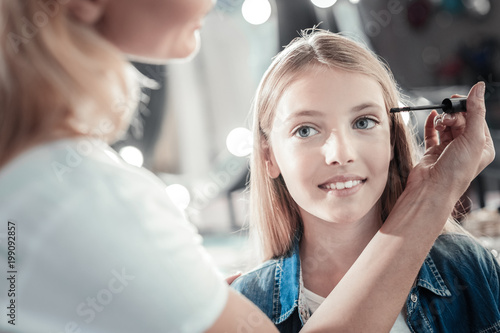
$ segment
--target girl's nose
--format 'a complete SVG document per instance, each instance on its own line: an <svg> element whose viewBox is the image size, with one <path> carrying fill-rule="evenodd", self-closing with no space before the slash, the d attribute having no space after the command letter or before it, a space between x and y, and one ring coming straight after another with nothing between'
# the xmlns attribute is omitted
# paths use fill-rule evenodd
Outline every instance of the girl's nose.
<svg viewBox="0 0 500 333"><path fill-rule="evenodd" d="M323 149L324 154L325 158L325 162L329 165L345 165L354 162L356 153L355 145L353 139L344 133L338 132L332 132L332 133L324 144Z"/></svg>

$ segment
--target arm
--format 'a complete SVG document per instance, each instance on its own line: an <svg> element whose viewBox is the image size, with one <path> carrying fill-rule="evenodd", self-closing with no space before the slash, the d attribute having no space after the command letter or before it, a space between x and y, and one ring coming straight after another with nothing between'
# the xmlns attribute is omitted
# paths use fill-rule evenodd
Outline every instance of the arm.
<svg viewBox="0 0 500 333"><path fill-rule="evenodd" d="M278 332L275 326L264 313L251 302L234 290L230 289L226 305L223 311L211 328L207 331L208 333L227 332L264 332Z"/></svg>
<svg viewBox="0 0 500 333"><path fill-rule="evenodd" d="M351 268L304 327L304 331L375 332L388 332L402 308L420 268L436 238L441 232L457 201L475 176L494 159L494 149L485 120L484 91L484 82L475 85L469 94L467 102L468 110L466 115L461 114L452 119L444 119L435 126L440 132L439 138L433 123L437 115L434 110L428 118L425 128L426 154L410 174L406 188L387 220Z"/></svg>
<svg viewBox="0 0 500 333"><path fill-rule="evenodd" d="M226 332L235 331L239 332L244 330L246 332L277 332L276 328L266 315L251 302L245 298L245 297L231 289L230 289L226 305L222 313L207 333ZM225 279L229 286L241 273L239 272Z"/></svg>

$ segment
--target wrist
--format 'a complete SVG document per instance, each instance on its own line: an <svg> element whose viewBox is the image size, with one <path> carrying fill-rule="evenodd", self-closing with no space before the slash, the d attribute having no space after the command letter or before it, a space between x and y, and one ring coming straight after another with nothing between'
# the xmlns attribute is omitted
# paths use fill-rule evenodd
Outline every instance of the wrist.
<svg viewBox="0 0 500 333"><path fill-rule="evenodd" d="M435 239L441 232L446 222L450 216L457 200L454 196L450 195L450 191L437 183L430 181L422 181L420 182L408 183L405 189L397 201L391 212L381 228L382 232L411 238L416 237L422 240L426 239L430 242L424 242L431 246Z"/></svg>
<svg viewBox="0 0 500 333"><path fill-rule="evenodd" d="M452 211L458 201L465 191L467 187L461 186L457 183L451 181L444 185L442 181L431 179L425 179L418 182L408 182L404 191L401 196L401 198L406 197L410 200L412 200L426 207L439 207L443 210Z"/></svg>

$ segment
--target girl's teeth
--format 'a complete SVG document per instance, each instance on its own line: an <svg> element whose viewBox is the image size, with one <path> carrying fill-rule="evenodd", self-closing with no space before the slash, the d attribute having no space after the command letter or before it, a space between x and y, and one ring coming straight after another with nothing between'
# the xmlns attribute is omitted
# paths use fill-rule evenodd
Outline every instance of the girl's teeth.
<svg viewBox="0 0 500 333"><path fill-rule="evenodd" d="M351 188L361 183L361 181L359 180L355 180L353 181L341 182L333 183L325 185L325 188L328 189L332 189L341 190L347 188Z"/></svg>

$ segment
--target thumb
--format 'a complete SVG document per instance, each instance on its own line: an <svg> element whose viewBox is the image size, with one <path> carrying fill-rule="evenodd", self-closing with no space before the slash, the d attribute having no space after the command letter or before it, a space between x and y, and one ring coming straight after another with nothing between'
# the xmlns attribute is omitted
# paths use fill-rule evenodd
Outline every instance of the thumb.
<svg viewBox="0 0 500 333"><path fill-rule="evenodd" d="M464 133L469 133L474 136L484 136L484 123L486 111L484 100L485 88L485 82L477 82L471 89L468 95L467 100L467 125Z"/></svg>

